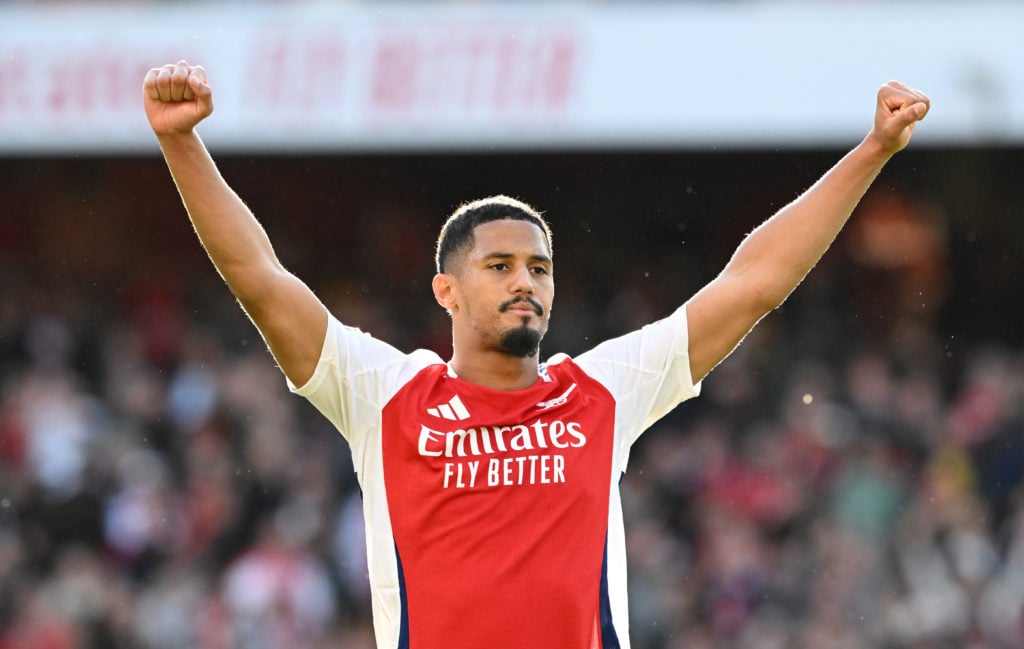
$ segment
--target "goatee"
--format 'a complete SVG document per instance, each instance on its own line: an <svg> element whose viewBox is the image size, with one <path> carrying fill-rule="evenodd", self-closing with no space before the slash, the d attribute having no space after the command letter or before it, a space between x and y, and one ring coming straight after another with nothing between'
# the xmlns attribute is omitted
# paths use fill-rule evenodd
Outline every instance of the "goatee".
<svg viewBox="0 0 1024 649"><path fill-rule="evenodd" d="M501 336L500 344L502 351L512 356L520 358L525 358L535 356L538 352L542 334L538 331L530 328L525 325L507 331Z"/></svg>

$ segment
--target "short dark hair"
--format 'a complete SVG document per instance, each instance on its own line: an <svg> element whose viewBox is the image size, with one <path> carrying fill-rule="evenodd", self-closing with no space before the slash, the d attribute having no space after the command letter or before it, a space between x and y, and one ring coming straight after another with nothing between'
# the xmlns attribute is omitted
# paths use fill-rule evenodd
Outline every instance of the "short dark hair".
<svg viewBox="0 0 1024 649"><path fill-rule="evenodd" d="M495 195L463 204L456 209L443 226L437 242L435 260L437 273L445 273L453 256L468 251L475 242L474 231L477 226L488 222L505 219L520 220L532 223L542 230L550 254L552 250L552 235L548 224L537 210L524 202L504 195Z"/></svg>

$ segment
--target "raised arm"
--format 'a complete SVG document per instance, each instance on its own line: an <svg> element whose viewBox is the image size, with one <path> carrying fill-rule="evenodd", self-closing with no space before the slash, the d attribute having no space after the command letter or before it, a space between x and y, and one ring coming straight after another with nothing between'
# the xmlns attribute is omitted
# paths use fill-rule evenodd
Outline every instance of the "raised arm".
<svg viewBox="0 0 1024 649"><path fill-rule="evenodd" d="M150 70L144 81L143 91L146 114L199 239L222 277L263 336L280 367L294 384L302 385L313 375L327 328L327 309L306 285L285 269L277 258L265 231L248 208L223 179L194 127L213 112L212 91L203 68L181 61L176 64Z"/></svg>
<svg viewBox="0 0 1024 649"><path fill-rule="evenodd" d="M823 255L844 225L858 202L889 159L908 144L916 123L924 117L931 105L927 96L897 82L890 82L879 89L873 128L866 137L808 190L755 229L745 238L721 273L687 302L690 339L690 363L693 381L700 380L728 355L762 317L779 306Z"/></svg>

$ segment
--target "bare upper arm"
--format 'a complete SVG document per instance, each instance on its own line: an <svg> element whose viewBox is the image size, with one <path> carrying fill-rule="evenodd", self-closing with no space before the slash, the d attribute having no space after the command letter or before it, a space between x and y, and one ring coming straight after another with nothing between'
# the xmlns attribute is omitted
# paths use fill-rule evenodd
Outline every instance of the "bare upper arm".
<svg viewBox="0 0 1024 649"><path fill-rule="evenodd" d="M280 368L295 386L302 386L312 377L318 363L326 334L328 321L327 309L306 284L287 270L282 268L272 273L258 297L239 301L259 330Z"/></svg>
<svg viewBox="0 0 1024 649"><path fill-rule="evenodd" d="M765 300L755 282L745 280L743 276L724 273L714 279L691 298L686 304L689 338L689 354L691 373L694 382L701 380L716 366L730 354L759 320L778 305Z"/></svg>

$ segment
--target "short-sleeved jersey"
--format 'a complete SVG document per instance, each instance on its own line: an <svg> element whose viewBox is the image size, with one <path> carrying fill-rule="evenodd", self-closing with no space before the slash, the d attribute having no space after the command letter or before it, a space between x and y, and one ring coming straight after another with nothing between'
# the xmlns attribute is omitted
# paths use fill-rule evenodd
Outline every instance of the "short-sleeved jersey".
<svg viewBox="0 0 1024 649"><path fill-rule="evenodd" d="M640 433L682 401L698 394L689 370L685 308L678 309L672 316L600 345L574 359L559 354L543 364L536 384L519 391L498 391L464 381L433 351L404 353L331 317L321 357L312 379L294 391L308 398L348 439L363 496L375 633L379 649L525 649L629 648L624 534L618 488L632 444Z"/></svg>

